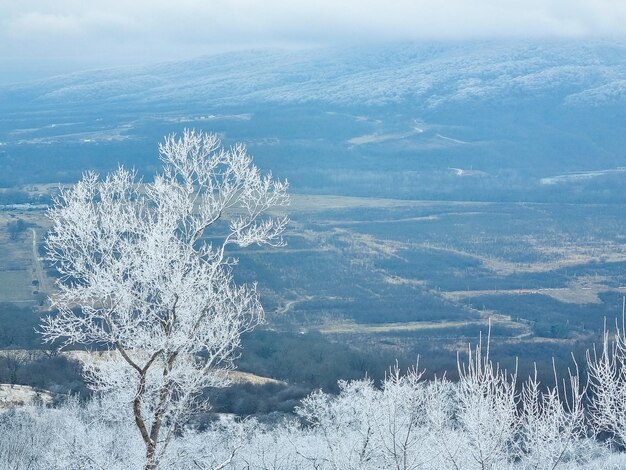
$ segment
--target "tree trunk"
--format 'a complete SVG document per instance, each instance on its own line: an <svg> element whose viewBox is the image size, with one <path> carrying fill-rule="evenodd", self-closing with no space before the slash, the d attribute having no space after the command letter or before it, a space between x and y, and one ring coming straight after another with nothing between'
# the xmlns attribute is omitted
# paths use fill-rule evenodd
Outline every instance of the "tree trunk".
<svg viewBox="0 0 626 470"><path fill-rule="evenodd" d="M171 391L170 383L168 381L169 371L176 358L179 353L173 353L169 358L163 371L164 383L159 393L159 402L155 412L149 435L143 438L146 445L146 461L145 470L156 470L158 466L158 460L156 450L156 446L158 441L160 429L167 409Z"/></svg>
<svg viewBox="0 0 626 470"><path fill-rule="evenodd" d="M154 444L148 444L146 454L146 463L143 470L157 470L158 462L156 456L156 449Z"/></svg>

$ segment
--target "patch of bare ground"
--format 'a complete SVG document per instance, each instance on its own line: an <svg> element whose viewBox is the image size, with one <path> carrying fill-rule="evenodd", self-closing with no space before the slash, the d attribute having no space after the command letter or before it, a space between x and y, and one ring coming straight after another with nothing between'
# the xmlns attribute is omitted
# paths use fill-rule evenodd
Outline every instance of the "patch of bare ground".
<svg viewBox="0 0 626 470"><path fill-rule="evenodd" d="M427 281L423 280L403 278L403 277L392 275L387 275L382 279L386 284L395 285L403 285L418 286L423 287L427 286Z"/></svg>
<svg viewBox="0 0 626 470"><path fill-rule="evenodd" d="M517 273L537 273L548 272L563 268L594 263L626 262L626 244L612 244L607 242L602 248L593 249L585 246L575 246L569 247L574 251L570 252L564 247L554 247L546 250L542 253L552 255L554 259L546 261L528 262L529 263L514 262L494 257L430 243L415 245L419 248L430 250L442 251L462 256L473 258L481 262L484 267L499 275L505 276Z"/></svg>
<svg viewBox="0 0 626 470"><path fill-rule="evenodd" d="M433 330L440 330L466 327L471 326L482 326L487 329L490 321L493 326L498 325L504 326L518 330L520 335L526 335L527 326L512 322L509 317L490 312L490 314L485 313L484 318L478 321L450 321L432 322L426 321L395 323L365 324L360 324L352 322L341 322L326 324L317 328L320 333L328 335L343 334L369 334L403 332Z"/></svg>
<svg viewBox="0 0 626 470"><path fill-rule="evenodd" d="M290 194L290 205L288 209L289 212L312 212L339 209L400 207L405 206L412 206L420 202L414 201L377 198L355 197L328 195L316 195Z"/></svg>
<svg viewBox="0 0 626 470"><path fill-rule="evenodd" d="M289 313L293 308L296 304L304 302L309 301L314 299L314 297L310 295L303 295L295 299L289 300L285 300L283 304L277 309L275 313L279 315L285 315Z"/></svg>
<svg viewBox="0 0 626 470"><path fill-rule="evenodd" d="M538 294L547 296L564 303L577 304L600 304L602 302L598 294L606 292L617 292L626 296L626 286L622 287L609 287L603 282L609 280L603 277L591 276L584 276L576 279L570 283L567 287L559 288L517 289L472 290L439 292L443 297L451 301L457 302L467 298L471 298L480 296L499 295L527 295Z"/></svg>
<svg viewBox="0 0 626 470"><path fill-rule="evenodd" d="M291 205L286 209L290 212L313 212L331 210L370 208L427 207L477 207L489 205L493 203L460 201L409 200L366 197L357 197L330 195L322 195L290 194Z"/></svg>
<svg viewBox="0 0 626 470"><path fill-rule="evenodd" d="M239 371L231 371L227 373L229 380L233 383L239 384L248 383L256 385L277 384L285 384L285 382L278 380L262 376L257 375L252 373Z"/></svg>
<svg viewBox="0 0 626 470"><path fill-rule="evenodd" d="M271 383L276 384L283 384L284 382L267 377L257 375L252 373L232 370L232 371L223 372L231 383L239 384L248 383L259 385L263 385ZM67 356L82 363L86 361L101 361L117 355L117 351L67 351L62 353Z"/></svg>
<svg viewBox="0 0 626 470"><path fill-rule="evenodd" d="M47 405L51 403L53 398L49 391L36 389L32 387L23 385L4 384L0 384L0 409L37 403Z"/></svg>
<svg viewBox="0 0 626 470"><path fill-rule="evenodd" d="M371 235L353 232L344 229L336 228L334 231L339 237L343 241L349 244L351 252L356 253L362 256L389 258L396 258L400 260L407 261L396 253L400 251L408 249L410 245L401 242L389 240L381 240Z"/></svg>

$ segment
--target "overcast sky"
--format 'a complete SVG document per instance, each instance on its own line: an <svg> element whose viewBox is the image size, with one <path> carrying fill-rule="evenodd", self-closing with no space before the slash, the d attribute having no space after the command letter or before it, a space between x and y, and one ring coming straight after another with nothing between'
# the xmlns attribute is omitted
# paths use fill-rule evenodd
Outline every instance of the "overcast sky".
<svg viewBox="0 0 626 470"><path fill-rule="evenodd" d="M0 83L39 78L47 75L96 67L144 63L190 57L238 48L266 46L295 47L314 45L404 40L524 37L611 37L626 38L626 0L308 0L145 0L0 0Z"/></svg>

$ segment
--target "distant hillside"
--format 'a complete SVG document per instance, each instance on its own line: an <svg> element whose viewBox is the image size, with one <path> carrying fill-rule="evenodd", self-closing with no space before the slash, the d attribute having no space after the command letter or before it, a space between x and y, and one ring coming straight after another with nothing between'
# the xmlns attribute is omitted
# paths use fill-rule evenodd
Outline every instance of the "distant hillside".
<svg viewBox="0 0 626 470"><path fill-rule="evenodd" d="M602 42L582 43L557 42L544 44L522 42L512 43L477 42L466 44L412 44L382 47L339 49L316 49L300 51L249 51L204 57L191 61L167 63L145 67L127 67L66 75L49 80L3 88L3 101L10 109L39 108L61 104L82 106L90 102L103 106L116 103L152 105L172 109L187 105L231 106L258 103L295 103L318 102L351 106L357 104L381 105L404 102L424 110L480 103L503 104L545 98L561 106L594 106L626 104L626 44ZM11 101L19 97L22 101Z"/></svg>
<svg viewBox="0 0 626 470"><path fill-rule="evenodd" d="M149 171L155 162L156 143L163 134L190 126L220 132L227 142L245 140L259 163L290 179L296 191L411 198L509 200L623 201L624 173L612 171L626 165L626 42L488 42L402 44L373 47L293 51L263 50L216 55L189 61L79 73L0 89L0 185L76 179L84 168L111 169L119 160ZM590 179L559 178L571 172L595 172Z"/></svg>

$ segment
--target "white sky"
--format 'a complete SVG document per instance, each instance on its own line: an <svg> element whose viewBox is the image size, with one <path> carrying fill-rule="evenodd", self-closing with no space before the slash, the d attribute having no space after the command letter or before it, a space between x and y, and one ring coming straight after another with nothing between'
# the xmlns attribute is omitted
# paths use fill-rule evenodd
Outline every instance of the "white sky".
<svg viewBox="0 0 626 470"><path fill-rule="evenodd" d="M42 77L50 74L96 67L171 60L237 48L265 46L289 46L405 40L522 37L626 37L626 0L313 0L307 2L296 0L0 0L0 83Z"/></svg>

